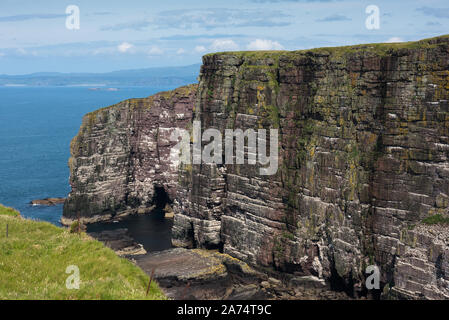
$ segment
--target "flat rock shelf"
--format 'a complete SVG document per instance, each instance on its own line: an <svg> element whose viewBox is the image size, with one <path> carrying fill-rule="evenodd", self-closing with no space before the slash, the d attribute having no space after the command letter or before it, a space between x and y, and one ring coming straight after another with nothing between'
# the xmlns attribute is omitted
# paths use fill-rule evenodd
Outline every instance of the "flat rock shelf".
<svg viewBox="0 0 449 320"><path fill-rule="evenodd" d="M253 269L243 262L228 255L210 250L175 248L159 252L128 257L148 274L154 273L155 278L161 288L168 297L172 299L200 300L207 299L230 300L300 299L312 299L335 300L350 298L344 293L332 291L321 281L317 278L311 277L302 277L280 280L269 276ZM300 281L302 286L292 287Z"/></svg>

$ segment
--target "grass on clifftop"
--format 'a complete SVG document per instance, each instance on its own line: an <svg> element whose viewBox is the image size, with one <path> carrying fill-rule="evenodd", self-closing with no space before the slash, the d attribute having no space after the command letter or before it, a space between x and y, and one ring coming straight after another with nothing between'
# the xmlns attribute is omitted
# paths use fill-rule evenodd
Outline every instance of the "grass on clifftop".
<svg viewBox="0 0 449 320"><path fill-rule="evenodd" d="M13 216L20 216L20 213L14 209L13 208L5 207L1 205L0 206L0 215Z"/></svg>
<svg viewBox="0 0 449 320"><path fill-rule="evenodd" d="M371 43L345 46L323 47L309 49L289 51L285 50L238 51L231 51L211 53L205 55L204 57L207 57L217 55L233 55L241 57L248 57L256 59L269 58L277 58L282 55L295 55L309 53L324 53L341 55L345 53L360 51L372 52L381 55L385 55L393 50L406 49L414 49L435 47L439 45L435 41L439 39L448 39L449 35L447 34L436 37L424 39L417 41L390 43Z"/></svg>
<svg viewBox="0 0 449 320"><path fill-rule="evenodd" d="M0 300L9 299L152 299L166 299L154 280L147 298L146 293L149 277L139 268L127 260L119 257L111 250L85 234L78 235L69 233L66 229L59 228L49 223L23 219L17 215L18 211L0 206ZM66 289L66 283L68 276L73 276L73 272L66 273L67 267L72 265L78 266L80 274L80 282L79 289ZM7 223L9 235L6 239L6 227ZM16 212L15 216L12 211Z"/></svg>

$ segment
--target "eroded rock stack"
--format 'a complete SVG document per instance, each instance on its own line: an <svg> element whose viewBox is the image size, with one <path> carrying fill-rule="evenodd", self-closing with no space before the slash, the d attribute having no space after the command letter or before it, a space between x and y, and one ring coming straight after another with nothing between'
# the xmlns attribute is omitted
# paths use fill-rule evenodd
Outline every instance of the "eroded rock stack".
<svg viewBox="0 0 449 320"><path fill-rule="evenodd" d="M422 224L423 219L435 214L448 215L449 201L449 36L412 43L398 44L379 44L289 52L248 52L211 54L204 57L197 93L174 95L183 101L153 97L150 111L133 111L130 101L85 117L80 133L72 145L71 178L73 191L66 203L64 217L73 217L77 210L87 217L150 207L154 185L164 185L174 204L173 244L186 247L217 248L254 266L276 270L285 274L319 277L352 293L364 294L365 267L374 264L380 267L384 297L413 298L449 298L449 228ZM179 127L179 123L161 123L159 107L163 101L173 117L184 112L186 117L181 124L189 128L191 109L204 128L231 129L279 128L279 171L273 176L261 176L255 165L183 165L178 168L168 168L155 151L167 145L154 138L158 127Z"/></svg>
<svg viewBox="0 0 449 320"><path fill-rule="evenodd" d="M154 203L155 188L162 188L172 199L176 192L178 168L170 162L170 151L176 142L170 141L170 136L174 128L186 128L192 119L192 110L196 95L197 85L190 85L173 91L160 93L145 99L130 99L113 106L90 113L85 116L79 133L71 143L71 157L69 161L71 192L65 203L62 223L69 224L80 214L82 220L87 223L109 219L114 216L139 212L143 213L150 210Z"/></svg>

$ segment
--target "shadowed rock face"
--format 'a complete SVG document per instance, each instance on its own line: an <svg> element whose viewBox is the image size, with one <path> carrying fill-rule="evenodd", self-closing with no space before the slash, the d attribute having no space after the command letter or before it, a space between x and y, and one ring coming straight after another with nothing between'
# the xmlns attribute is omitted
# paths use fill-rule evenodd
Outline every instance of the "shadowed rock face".
<svg viewBox="0 0 449 320"><path fill-rule="evenodd" d="M172 199L174 212L173 244L186 247L217 248L252 265L298 276L316 276L357 295L365 292L365 266L375 264L381 269L381 283L385 297L434 298L449 298L449 227L422 225L422 219L436 213L448 216L449 196L449 37L442 37L414 43L367 45L293 52L251 52L205 55L197 93L186 96L182 107L192 111L195 100L195 118L201 120L203 128L232 129L279 128L279 170L275 176L260 176L258 165L185 165L173 170L156 156L157 142L143 145L141 135L130 132L153 132L160 124L158 114L130 111L129 101L96 115L93 127L87 115L79 135L72 144L71 181L73 190L66 203L64 217L73 217L77 210L88 218L150 207L155 183L163 185Z"/></svg>

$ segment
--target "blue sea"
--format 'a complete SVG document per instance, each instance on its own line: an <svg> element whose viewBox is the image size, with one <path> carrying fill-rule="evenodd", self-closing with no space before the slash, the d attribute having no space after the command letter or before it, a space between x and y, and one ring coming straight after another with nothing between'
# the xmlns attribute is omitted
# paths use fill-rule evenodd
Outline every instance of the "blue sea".
<svg viewBox="0 0 449 320"><path fill-rule="evenodd" d="M94 110L117 103L125 99L146 97L160 91L168 90L174 88L119 87L117 91L98 90L94 91L90 90L86 87L0 87L0 204L16 208L25 217L52 222L58 226L62 211L62 205L52 207L38 206L33 206L29 204L31 200L52 197L66 197L70 190L69 181L69 172L67 164L70 154L70 141L78 132L83 115Z"/></svg>

